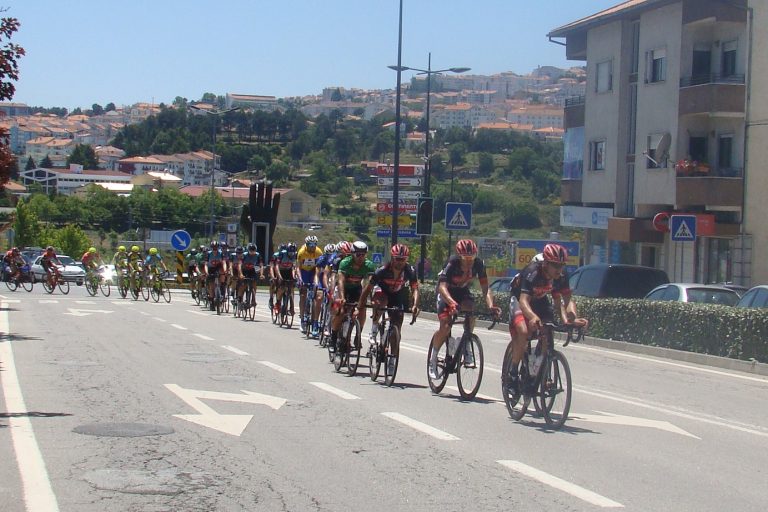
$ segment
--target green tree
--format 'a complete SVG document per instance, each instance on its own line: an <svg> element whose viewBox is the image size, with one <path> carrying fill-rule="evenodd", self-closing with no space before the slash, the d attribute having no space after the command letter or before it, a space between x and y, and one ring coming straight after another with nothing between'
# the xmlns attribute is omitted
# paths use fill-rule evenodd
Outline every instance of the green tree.
<svg viewBox="0 0 768 512"><path fill-rule="evenodd" d="M92 243L82 229L76 225L68 224L54 232L54 241L53 245L59 249L64 254L77 258L85 252Z"/></svg>
<svg viewBox="0 0 768 512"><path fill-rule="evenodd" d="M25 171L27 171L36 168L36 165L32 157L30 155L25 166Z"/></svg>
<svg viewBox="0 0 768 512"><path fill-rule="evenodd" d="M25 55L25 50L20 46L9 42L5 42L0 48L0 101L12 99L15 92L14 82L18 80L18 60ZM0 189L9 181L15 159L9 145L9 132L3 126L0 130ZM0 23L0 42L9 41L20 25L16 18L1 18Z"/></svg>
<svg viewBox="0 0 768 512"><path fill-rule="evenodd" d="M105 112L115 111L116 109L116 107L114 103L112 101L105 106Z"/></svg>
<svg viewBox="0 0 768 512"><path fill-rule="evenodd" d="M52 168L53 164L49 156L47 154L40 163L40 167L45 168Z"/></svg>
<svg viewBox="0 0 768 512"><path fill-rule="evenodd" d="M100 105L96 103L95 102L92 106L91 111L94 116L102 115L104 112L104 108Z"/></svg>
<svg viewBox="0 0 768 512"><path fill-rule="evenodd" d="M94 169L98 169L98 158L93 148L87 144L78 144L67 159L67 165L74 164L82 165L84 169L89 170Z"/></svg>
<svg viewBox="0 0 768 512"><path fill-rule="evenodd" d="M479 161L478 174L483 177L487 177L491 175L494 170L494 163L493 156L489 153L483 152L479 154L478 159Z"/></svg>
<svg viewBox="0 0 768 512"><path fill-rule="evenodd" d="M35 213L27 205L25 201L19 201L16 207L16 218L14 222L13 227L15 234L15 244L20 247L25 246L32 246L37 244L41 233L41 226Z"/></svg>
<svg viewBox="0 0 768 512"><path fill-rule="evenodd" d="M274 182L278 183L282 183L288 180L290 171L289 165L279 160L274 160L267 168L265 171L266 178Z"/></svg>
<svg viewBox="0 0 768 512"><path fill-rule="evenodd" d="M208 103L214 105L216 104L216 95L213 93L207 92L203 94L201 98L201 102Z"/></svg>
<svg viewBox="0 0 768 512"><path fill-rule="evenodd" d="M504 227L512 229L531 229L541 227L541 221L539 217L539 211L537 205L530 201L525 200L520 202L510 202L504 205L502 213L502 220Z"/></svg>

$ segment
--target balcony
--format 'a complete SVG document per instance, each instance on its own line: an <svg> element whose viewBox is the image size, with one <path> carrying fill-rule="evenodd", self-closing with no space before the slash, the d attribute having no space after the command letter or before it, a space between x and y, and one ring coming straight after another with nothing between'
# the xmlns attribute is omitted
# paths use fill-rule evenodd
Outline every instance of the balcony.
<svg viewBox="0 0 768 512"><path fill-rule="evenodd" d="M738 173L738 177L710 176L677 176L676 181L676 198L675 202L677 206L704 206L743 207L743 198L744 182L739 169L730 169L729 172Z"/></svg>
<svg viewBox="0 0 768 512"><path fill-rule="evenodd" d="M565 129L576 127L580 127L585 125L585 96L577 96L566 98L565 103L563 125Z"/></svg>
<svg viewBox="0 0 768 512"><path fill-rule="evenodd" d="M679 111L680 116L696 114L734 114L743 115L745 111L745 94L744 75L726 75L709 74L681 78L680 82Z"/></svg>
<svg viewBox="0 0 768 512"><path fill-rule="evenodd" d="M657 231L653 228L652 220L648 219L634 218L610 217L608 220L608 239L614 241L633 243L651 243L660 244L664 242L664 233Z"/></svg>
<svg viewBox="0 0 768 512"><path fill-rule="evenodd" d="M713 22L737 22L746 23L747 19L747 4L746 0L735 0L730 2L726 2L715 0L684 0L683 5L683 24L685 24L708 21Z"/></svg>

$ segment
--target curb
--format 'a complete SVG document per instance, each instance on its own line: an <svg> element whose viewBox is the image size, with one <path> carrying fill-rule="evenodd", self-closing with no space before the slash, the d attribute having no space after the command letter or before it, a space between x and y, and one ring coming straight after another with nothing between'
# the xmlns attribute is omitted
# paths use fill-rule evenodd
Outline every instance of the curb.
<svg viewBox="0 0 768 512"><path fill-rule="evenodd" d="M638 354L689 363L763 376L768 376L768 364L755 361L748 361L661 347L644 345L621 341L604 339L587 336L580 344ZM421 312L419 316L432 320L437 320L437 314L428 312ZM507 322L501 322L493 329L508 332ZM478 320L475 325L485 327L491 326L491 322ZM557 334L558 340L563 335Z"/></svg>

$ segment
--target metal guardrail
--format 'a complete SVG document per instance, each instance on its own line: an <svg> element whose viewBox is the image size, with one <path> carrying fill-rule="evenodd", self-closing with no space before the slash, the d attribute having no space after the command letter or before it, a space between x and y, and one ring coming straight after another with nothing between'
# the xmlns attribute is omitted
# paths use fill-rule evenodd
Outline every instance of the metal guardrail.
<svg viewBox="0 0 768 512"><path fill-rule="evenodd" d="M688 77L684 77L680 79L680 87L686 87L709 84L732 84L741 85L745 84L745 75L741 74L731 74L727 75L717 74L706 74L702 75L696 75Z"/></svg>
<svg viewBox="0 0 768 512"><path fill-rule="evenodd" d="M565 99L565 108L576 106L584 105L586 100L585 95L581 95L577 96L573 96Z"/></svg>

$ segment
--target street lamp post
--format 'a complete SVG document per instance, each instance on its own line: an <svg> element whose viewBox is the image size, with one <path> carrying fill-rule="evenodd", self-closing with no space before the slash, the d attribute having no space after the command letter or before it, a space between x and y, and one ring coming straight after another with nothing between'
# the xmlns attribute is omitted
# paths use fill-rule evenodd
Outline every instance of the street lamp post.
<svg viewBox="0 0 768 512"><path fill-rule="evenodd" d="M214 185L215 179L215 162L216 152L215 148L216 142L216 123L219 116L230 112L239 110L239 107L236 107L223 110L212 110L202 109L194 105L190 105L190 108L199 111L204 112L209 115L215 116L212 125L212 162L211 167L210 190L211 198L210 227L209 226L211 240L213 238L215 231L215 189Z"/></svg>
<svg viewBox="0 0 768 512"><path fill-rule="evenodd" d="M404 66L390 66L388 67L399 72L409 70L417 72L417 75L426 75L427 81L426 106L426 130L424 159L425 165L425 169L423 187L423 193L425 197L429 197L430 193L431 169L429 149L430 129L430 108L431 86L431 79L432 75L439 75L446 72L459 73L464 73L472 69L467 67L455 67L437 70L431 70L431 51L428 54L428 67L426 70ZM424 283L426 247L426 235L422 235L421 239L419 273L419 280ZM450 198L453 199L453 192Z"/></svg>

